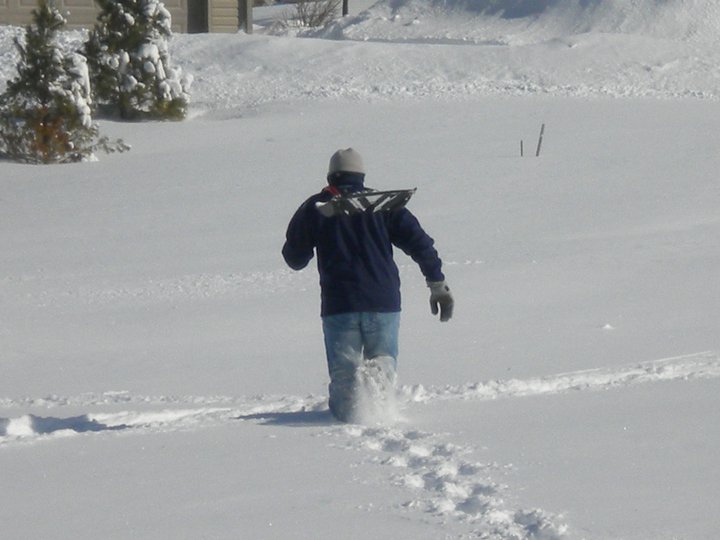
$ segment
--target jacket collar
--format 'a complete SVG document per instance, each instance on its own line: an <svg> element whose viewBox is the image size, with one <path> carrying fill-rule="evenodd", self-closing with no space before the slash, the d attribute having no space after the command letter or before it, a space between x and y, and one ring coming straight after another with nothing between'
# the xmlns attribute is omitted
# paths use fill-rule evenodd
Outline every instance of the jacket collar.
<svg viewBox="0 0 720 540"><path fill-rule="evenodd" d="M337 172L328 175L327 179L330 186L336 188L342 192L352 192L359 191L364 189L364 179L365 175L361 173Z"/></svg>

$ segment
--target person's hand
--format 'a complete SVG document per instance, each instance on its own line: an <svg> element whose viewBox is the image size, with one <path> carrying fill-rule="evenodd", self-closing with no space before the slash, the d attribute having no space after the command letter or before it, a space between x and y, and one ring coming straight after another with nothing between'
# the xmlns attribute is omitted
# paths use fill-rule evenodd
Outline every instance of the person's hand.
<svg viewBox="0 0 720 540"><path fill-rule="evenodd" d="M434 316L440 313L440 321L445 322L450 320L453 314L454 300L449 288L445 281L438 282L426 282L431 291L430 300L431 311Z"/></svg>

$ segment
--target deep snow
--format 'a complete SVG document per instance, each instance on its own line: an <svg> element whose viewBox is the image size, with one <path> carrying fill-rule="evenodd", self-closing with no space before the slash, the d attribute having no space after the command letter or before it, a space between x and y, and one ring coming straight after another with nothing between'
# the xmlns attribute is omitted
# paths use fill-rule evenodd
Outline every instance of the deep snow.
<svg viewBox="0 0 720 540"><path fill-rule="evenodd" d="M414 1L354 7L354 15L323 32L266 35L272 10L259 10L256 36L176 35L170 47L175 62L194 76L192 118L182 123L101 123L102 132L134 145L131 152L84 164L42 167L0 162L0 463L0 536L11 538L558 538L713 538L720 529L718 514L720 427L717 421L720 336L718 139L717 7L709 1L555 2L525 18L505 13L533 3L505 1L494 15L479 15L481 4L430 4ZM335 424L327 414L317 278L313 268L295 274L284 267L279 252L288 218L305 197L322 186L327 160L334 149L351 145L364 153L370 186L419 188L410 206L435 238L457 301L456 318L444 325L431 318L423 279L412 261L400 255L404 305L399 366L402 421L367 426ZM0 28L0 80L12 76L11 28ZM521 138L532 155L541 123L547 129L541 157L518 157ZM78 43L81 34L68 33L66 43Z"/></svg>

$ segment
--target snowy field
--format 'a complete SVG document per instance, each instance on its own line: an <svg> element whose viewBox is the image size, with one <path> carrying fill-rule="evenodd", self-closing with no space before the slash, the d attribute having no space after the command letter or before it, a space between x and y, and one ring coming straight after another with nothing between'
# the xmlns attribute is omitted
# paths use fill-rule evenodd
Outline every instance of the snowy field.
<svg viewBox="0 0 720 540"><path fill-rule="evenodd" d="M461 538L714 539L720 534L720 420L720 180L720 9L710 0L571 1L499 3L497 12L482 15L486 1L433 3L409 0L353 8L352 15L322 31L284 33L268 30L275 10L259 9L255 35L175 35L171 58L195 78L190 119L180 123L100 123L102 133L133 145L130 153L98 156L98 162L58 166L0 165L0 537L11 539L456 539ZM429 313L427 288L413 261L398 253L403 283L399 398L402 419L371 425L338 425L328 413L316 270L292 273L279 255L289 217L306 197L322 188L329 156L347 145L363 153L372 188L419 187L410 207L437 243L457 303L454 320L442 325ZM0 82L13 76L12 28L0 27ZM540 158L533 156L542 123L547 125ZM69 46L83 37L71 32L62 38Z"/></svg>

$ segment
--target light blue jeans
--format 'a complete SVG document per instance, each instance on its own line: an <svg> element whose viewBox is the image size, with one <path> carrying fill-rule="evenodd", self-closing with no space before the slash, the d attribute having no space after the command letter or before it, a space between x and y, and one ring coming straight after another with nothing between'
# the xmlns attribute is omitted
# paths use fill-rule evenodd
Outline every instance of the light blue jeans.
<svg viewBox="0 0 720 540"><path fill-rule="evenodd" d="M373 361L377 368L383 372L383 378L394 382L397 365L400 313L354 312L323 317L323 331L330 379L329 390L329 406L332 413L338 420L347 421L351 419L353 405L355 401L356 377L358 369L369 361Z"/></svg>

